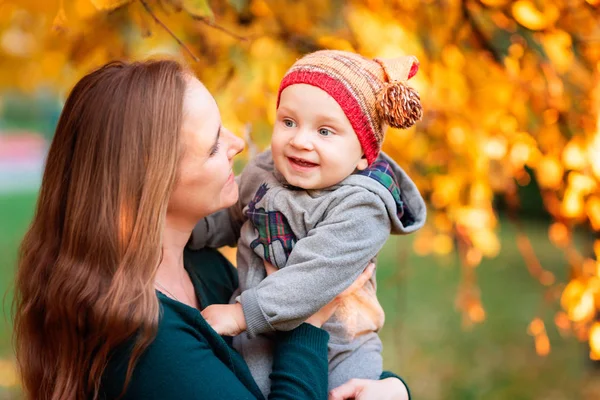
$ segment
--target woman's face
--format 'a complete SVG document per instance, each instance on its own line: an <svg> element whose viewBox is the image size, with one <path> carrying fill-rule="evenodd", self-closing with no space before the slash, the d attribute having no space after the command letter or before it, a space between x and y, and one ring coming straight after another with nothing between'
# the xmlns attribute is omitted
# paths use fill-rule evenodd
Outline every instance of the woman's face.
<svg viewBox="0 0 600 400"><path fill-rule="evenodd" d="M233 134L222 126L219 110L213 97L203 85L195 78L189 76L183 107L183 118L181 134L182 152L176 184L169 203L168 212L171 216L192 217L199 219L216 211L233 205L238 200L238 187L233 174L233 157L244 149L244 141Z"/></svg>

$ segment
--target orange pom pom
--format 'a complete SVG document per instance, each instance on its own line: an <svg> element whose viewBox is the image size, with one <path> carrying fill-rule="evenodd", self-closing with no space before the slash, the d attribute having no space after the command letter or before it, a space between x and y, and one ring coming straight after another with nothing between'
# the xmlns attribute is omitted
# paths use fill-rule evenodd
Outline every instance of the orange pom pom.
<svg viewBox="0 0 600 400"><path fill-rule="evenodd" d="M380 116L390 127L406 129L410 127L422 118L423 111L421 106L420 97L416 90L399 81L386 83L378 95L377 107Z"/></svg>

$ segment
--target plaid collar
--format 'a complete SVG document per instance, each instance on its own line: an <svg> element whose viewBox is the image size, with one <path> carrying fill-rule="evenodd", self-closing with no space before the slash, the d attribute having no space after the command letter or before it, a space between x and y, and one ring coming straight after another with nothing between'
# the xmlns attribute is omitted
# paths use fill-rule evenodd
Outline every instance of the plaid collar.
<svg viewBox="0 0 600 400"><path fill-rule="evenodd" d="M402 199L400 188L395 175L389 163L384 160L377 160L366 169L362 171L357 172L358 175L362 175L373 179L385 187L393 197L397 207L397 216L402 222L406 226L412 225L415 221L415 218L407 207L405 207L405 203Z"/></svg>

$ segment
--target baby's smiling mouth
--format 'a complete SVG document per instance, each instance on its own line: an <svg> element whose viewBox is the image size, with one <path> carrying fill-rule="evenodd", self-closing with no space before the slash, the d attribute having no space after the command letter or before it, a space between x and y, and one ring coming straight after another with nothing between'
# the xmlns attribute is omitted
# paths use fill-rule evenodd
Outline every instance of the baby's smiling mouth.
<svg viewBox="0 0 600 400"><path fill-rule="evenodd" d="M289 161L297 165L302 167L309 168L318 166L318 164L307 161L299 158L293 157L288 157Z"/></svg>

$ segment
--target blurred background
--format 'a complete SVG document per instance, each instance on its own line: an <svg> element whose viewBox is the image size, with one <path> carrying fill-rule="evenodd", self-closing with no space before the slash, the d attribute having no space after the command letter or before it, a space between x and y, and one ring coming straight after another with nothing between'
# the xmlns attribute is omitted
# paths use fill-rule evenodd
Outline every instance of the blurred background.
<svg viewBox="0 0 600 400"><path fill-rule="evenodd" d="M112 59L136 60L154 56L171 56L185 61L215 95L227 127L252 142L235 167L239 173L246 159L269 143L278 85L287 68L302 54L324 48L355 51L372 58L412 54L420 59L420 71L410 83L420 91L425 112L424 120L409 130L388 130L384 148L412 176L428 202L429 222L417 235L391 238L378 259L379 296L387 315L382 335L385 347L385 367L406 377L416 399L600 399L600 187L600 0L462 0L305 0L0 0L0 288L4 318L0 318L0 399L20 399L11 343L11 296L19 243L32 217L46 153L67 92L82 75ZM231 248L223 251L233 259Z"/></svg>

